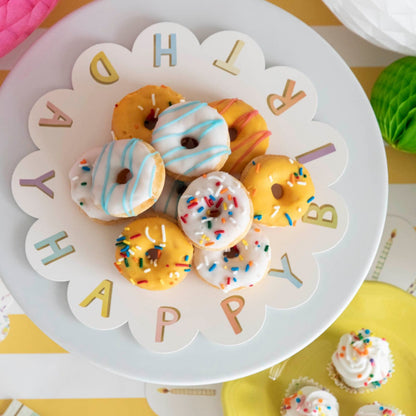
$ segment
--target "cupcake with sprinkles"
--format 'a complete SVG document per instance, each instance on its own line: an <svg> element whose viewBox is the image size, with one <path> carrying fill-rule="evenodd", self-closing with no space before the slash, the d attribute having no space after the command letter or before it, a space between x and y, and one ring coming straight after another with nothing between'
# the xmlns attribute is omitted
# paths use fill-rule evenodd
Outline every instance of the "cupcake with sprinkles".
<svg viewBox="0 0 416 416"><path fill-rule="evenodd" d="M328 367L329 376L335 383L339 387L351 393L359 393L372 391L380 387L390 379L394 370L394 365L393 360L388 342L383 338L379 338L373 335L369 329L362 329L356 333L352 332L341 337L336 350L332 356L332 360Z"/></svg>
<svg viewBox="0 0 416 416"><path fill-rule="evenodd" d="M254 158L244 169L241 176L241 181L247 189L250 194L253 203L254 213L254 222L273 227L280 226L295 226L297 221L307 212L309 205L315 198L315 189L309 173L303 165L296 161L286 156L280 155L265 155Z"/></svg>
<svg viewBox="0 0 416 416"><path fill-rule="evenodd" d="M296 416L300 415L305 416L339 416L339 405L336 398L324 387L315 382L314 380L303 377L291 382L285 394L281 407L281 416Z"/></svg>
<svg viewBox="0 0 416 416"><path fill-rule="evenodd" d="M378 402L374 402L371 404L365 405L359 408L353 416L406 416L402 411L395 407L382 404Z"/></svg>
<svg viewBox="0 0 416 416"><path fill-rule="evenodd" d="M218 288L225 292L229 291L253 286L261 280L267 273L269 269L271 258L271 251L270 242L265 233L259 227L254 226L240 242L228 249L215 251L196 248L194 256L194 264L197 274L205 281L213 286Z"/></svg>
<svg viewBox="0 0 416 416"><path fill-rule="evenodd" d="M195 246L207 250L223 250L237 244L248 232L252 224L253 214L252 204L248 194L242 183L226 172L210 172L191 182L180 199L178 205L178 222L184 232Z"/></svg>
<svg viewBox="0 0 416 416"><path fill-rule="evenodd" d="M143 289L158 291L169 289L175 286L183 280L191 270L193 254L193 246L176 224L165 218L154 216L138 218L124 228L123 232L115 239L115 260L114 265L121 274L134 285Z"/></svg>
<svg viewBox="0 0 416 416"><path fill-rule="evenodd" d="M154 129L151 143L162 156L168 174L178 180L189 181L203 174L221 169L230 154L230 141L228 127L223 117L206 103L197 101L174 104L161 113Z"/></svg>

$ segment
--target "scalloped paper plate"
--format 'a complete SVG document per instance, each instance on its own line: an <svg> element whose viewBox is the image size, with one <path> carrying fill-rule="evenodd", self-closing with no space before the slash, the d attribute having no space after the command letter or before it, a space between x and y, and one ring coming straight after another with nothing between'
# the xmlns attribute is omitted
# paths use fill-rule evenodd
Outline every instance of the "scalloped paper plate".
<svg viewBox="0 0 416 416"><path fill-rule="evenodd" d="M84 324L95 329L111 330L127 322L133 335L144 347L157 352L173 352L185 347L201 332L211 341L227 345L236 345L251 339L263 327L266 305L279 309L293 308L307 301L319 285L319 268L313 254L329 250L342 240L348 225L348 212L344 199L329 187L341 177L347 163L348 153L345 142L338 132L328 125L313 120L317 106L317 94L309 79L297 70L289 67L273 67L265 69L264 55L258 45L244 33L228 31L216 33L200 44L192 32L182 26L172 23L158 23L147 28L138 36L131 51L120 45L108 43L95 45L83 52L75 63L72 73L72 90L59 89L47 93L34 104L29 117L29 132L39 150L25 157L16 168L12 180L13 194L18 205L28 214L38 219L28 232L26 240L26 255L33 268L42 276L53 281L68 282L68 303L74 315ZM249 103L262 114L272 132L268 153L288 155L304 163L310 172L315 183L316 197L310 209L296 227L266 230L271 242L273 257L270 274L253 288L226 294L208 285L191 272L181 284L167 291L151 292L133 286L114 269L114 242L124 224L100 225L87 218L71 200L68 173L71 166L85 150L111 141L111 118L114 105L126 94L148 84L167 84L190 100L196 99L208 102L223 98L238 97ZM168 326L171 314L159 314L162 307L180 310L180 320ZM155 334L159 325L166 326L163 340L156 340ZM95 298L85 301L95 289ZM232 324L237 319L240 327Z"/></svg>
<svg viewBox="0 0 416 416"><path fill-rule="evenodd" d="M336 397L340 406L340 416L352 416L359 407L376 400L382 403L398 407L408 416L416 414L416 401L412 399L414 395L414 383L416 376L416 335L414 324L416 313L416 299L411 295L396 287L381 282L365 282L349 306L329 329L306 348L289 359L276 382L269 378L269 369L244 378L228 382L223 385L222 396L224 416L280 416L280 405L287 387L292 380L303 376L311 378L329 389ZM372 393L351 394L337 387L327 374L326 368L342 334L364 328L371 328L376 336L385 337L389 343L395 362L395 370L390 381Z"/></svg>

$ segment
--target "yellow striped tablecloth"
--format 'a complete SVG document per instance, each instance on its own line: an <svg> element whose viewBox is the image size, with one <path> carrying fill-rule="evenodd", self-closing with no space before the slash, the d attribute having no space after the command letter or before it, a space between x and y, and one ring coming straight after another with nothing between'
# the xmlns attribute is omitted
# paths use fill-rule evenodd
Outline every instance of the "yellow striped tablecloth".
<svg viewBox="0 0 416 416"><path fill-rule="evenodd" d="M312 27L330 43L346 61L368 95L377 77L386 65L400 57L400 55L379 49L367 43L347 30L320 0L270 0L270 2L288 11ZM42 416L97 415L105 416L122 415L155 415L144 397L144 383L129 381L126 388L131 392L127 396L133 396L132 392L137 387L136 397L117 396L117 390L114 396L109 392L105 398L84 397L80 398L63 398L49 397L47 391L42 399L25 399L25 397L15 397ZM66 357L71 355L42 333L20 309L16 307L9 312L11 330L6 339L0 343L0 379L6 378L4 364L20 358L30 367L30 357L37 360L40 354L44 357ZM0 58L0 85L4 80L16 61L42 33L69 13L92 1L90 0L60 0L55 8L42 24L26 41L4 58ZM416 156L399 152L387 146L386 151L388 162L390 187L400 184L416 184ZM0 382L0 414L5 411L10 402L8 398L7 383ZM92 369L92 378L99 377ZM22 378L24 376L24 368L20 368ZM411 190L416 193L416 185ZM62 378L65 379L66 375L62 373ZM64 397L58 393L57 397ZM39 383L43 382L40 376Z"/></svg>

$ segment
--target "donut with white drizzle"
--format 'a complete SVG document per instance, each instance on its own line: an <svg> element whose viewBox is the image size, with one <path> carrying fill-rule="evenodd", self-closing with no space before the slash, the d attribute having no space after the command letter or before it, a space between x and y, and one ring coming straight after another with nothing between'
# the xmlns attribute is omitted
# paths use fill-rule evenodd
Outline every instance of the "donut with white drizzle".
<svg viewBox="0 0 416 416"><path fill-rule="evenodd" d="M206 103L195 101L179 103L168 108L160 114L153 133L151 143L161 154L168 174L177 179L188 181L205 173L221 169L230 154L230 143L228 127L223 117Z"/></svg>
<svg viewBox="0 0 416 416"><path fill-rule="evenodd" d="M246 235L250 228L253 220L253 211L252 204L247 192L242 183L226 172L212 172L192 181L180 199L178 205L178 221L184 232L195 246L209 250L220 250L231 247L237 243Z"/></svg>
<svg viewBox="0 0 416 416"><path fill-rule="evenodd" d="M177 225L165 218L155 216L147 217L143 216L137 219L124 228L122 233L116 239L115 244L116 248L114 265L121 274L134 285L147 290L165 290L173 287L182 281L191 270L193 251L192 245Z"/></svg>
<svg viewBox="0 0 416 416"><path fill-rule="evenodd" d="M260 281L267 273L270 265L271 257L271 248L269 239L263 231L255 225L241 241L234 246L228 249L215 251L196 248L194 255L194 263L195 269L199 276L210 284L221 289L225 292L246 287L251 287Z"/></svg>

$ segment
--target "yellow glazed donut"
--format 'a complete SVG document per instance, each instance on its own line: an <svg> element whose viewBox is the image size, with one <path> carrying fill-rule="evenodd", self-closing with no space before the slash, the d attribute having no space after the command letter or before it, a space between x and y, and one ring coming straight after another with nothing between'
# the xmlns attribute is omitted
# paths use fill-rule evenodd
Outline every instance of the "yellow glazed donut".
<svg viewBox="0 0 416 416"><path fill-rule="evenodd" d="M159 114L171 105L184 101L182 95L176 92L169 87L163 85L161 86L148 85L140 89L125 96L121 101L116 104L113 112L112 125L112 129L114 133L115 139L124 139L139 138L150 143L153 129L158 119Z"/></svg>
<svg viewBox="0 0 416 416"><path fill-rule="evenodd" d="M234 99L225 99L208 104L217 110L224 118L229 128L231 153L222 170L226 171L233 174L239 174L247 164L255 157L265 154L269 144L269 137L271 133L268 129L265 121L259 113L249 105L240 99L232 98Z"/></svg>
<svg viewBox="0 0 416 416"><path fill-rule="evenodd" d="M122 233L116 240L115 266L121 274L133 284L148 290L166 290L181 282L191 269L193 253L193 246L175 223L163 217L152 216L139 218L125 227Z"/></svg>
<svg viewBox="0 0 416 416"><path fill-rule="evenodd" d="M241 181L249 192L252 200L254 211L254 221L269 226L292 226L296 225L296 221L306 213L309 204L313 201L315 189L309 173L303 165L288 157L280 155L264 155L256 158L246 166L241 175Z"/></svg>

